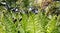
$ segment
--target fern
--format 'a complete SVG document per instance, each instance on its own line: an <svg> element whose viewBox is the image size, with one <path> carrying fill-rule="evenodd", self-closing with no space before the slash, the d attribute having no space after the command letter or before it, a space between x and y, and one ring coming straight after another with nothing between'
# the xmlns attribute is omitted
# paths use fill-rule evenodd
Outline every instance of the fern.
<svg viewBox="0 0 60 33"><path fill-rule="evenodd" d="M19 9L19 12L14 12L10 10L6 10L4 6L0 6L0 33L60 33L60 16L56 16L56 15L52 16L52 18L50 19L48 18L49 17L44 14L42 12L40 12L38 14L35 14L31 12L27 14L21 14ZM24 0L24 7L22 7L27 9L27 7L29 5L29 2L30 0L28 0L28 1ZM14 4L18 4L19 5L19 7L21 7L22 8L19 4L19 3L21 3L21 2L19 2L20 0L18 0L16 1L17 3L14 3ZM33 4L33 1L31 0ZM56 6L60 4L57 4ZM21 0L22 2L23 0ZM22 20L20 20L22 18ZM10 1L10 0L9 0ZM11 2L12 2L12 1ZM26 2L26 3L25 3ZM20 8L19 8L20 9ZM39 10L40 11L40 10Z"/></svg>

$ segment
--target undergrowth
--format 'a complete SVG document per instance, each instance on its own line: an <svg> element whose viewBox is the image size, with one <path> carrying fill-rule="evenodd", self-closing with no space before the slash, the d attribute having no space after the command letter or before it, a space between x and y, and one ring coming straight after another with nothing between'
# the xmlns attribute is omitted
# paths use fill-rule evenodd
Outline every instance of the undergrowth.
<svg viewBox="0 0 60 33"><path fill-rule="evenodd" d="M60 16L55 16L57 15L52 16L52 18L51 19L47 18L49 17L47 16L41 12L38 12L38 14L36 14L32 12L31 12L27 14L23 13L22 15L20 12L14 12L10 10L7 10L3 7L5 6L0 6L0 33L60 33ZM23 6L24 7L27 5ZM40 9L39 11L41 11Z"/></svg>

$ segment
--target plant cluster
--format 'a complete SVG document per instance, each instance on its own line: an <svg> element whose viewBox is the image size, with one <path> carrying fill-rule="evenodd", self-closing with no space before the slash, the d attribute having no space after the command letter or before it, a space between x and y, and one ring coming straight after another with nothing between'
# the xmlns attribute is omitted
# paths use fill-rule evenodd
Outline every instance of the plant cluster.
<svg viewBox="0 0 60 33"><path fill-rule="evenodd" d="M34 5L34 0L0 0L0 33L60 33L60 14L59 16L60 12L60 1L55 1L50 4L44 9L39 8L39 7ZM48 15L52 15L50 16L48 18ZM58 15L58 16L57 17L57 15Z"/></svg>

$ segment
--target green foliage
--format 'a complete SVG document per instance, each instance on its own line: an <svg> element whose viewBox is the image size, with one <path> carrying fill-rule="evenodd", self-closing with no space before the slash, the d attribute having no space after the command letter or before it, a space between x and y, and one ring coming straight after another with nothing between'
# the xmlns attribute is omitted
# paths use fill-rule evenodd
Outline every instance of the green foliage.
<svg viewBox="0 0 60 33"><path fill-rule="evenodd" d="M60 0L59 2L55 1L57 2L53 2L45 9L47 14L52 14L50 15L56 14L60 14Z"/></svg>
<svg viewBox="0 0 60 33"><path fill-rule="evenodd" d="M49 17L47 16L41 12L40 12L37 14L31 13L33 12L26 14L22 14L19 12L14 12L10 10L6 10L4 6L0 6L0 33L60 33L60 16L55 16L57 15L52 16L52 18L51 19L47 18ZM27 7L29 3L29 0L24 0L24 7ZM19 3L16 4L20 3L18 2L20 0L16 1ZM20 22L21 17L22 19ZM8 0L10 1L12 0ZM19 7L21 7L20 5ZM15 4L15 3L14 2L14 4ZM39 11L40 11L40 10L39 9Z"/></svg>

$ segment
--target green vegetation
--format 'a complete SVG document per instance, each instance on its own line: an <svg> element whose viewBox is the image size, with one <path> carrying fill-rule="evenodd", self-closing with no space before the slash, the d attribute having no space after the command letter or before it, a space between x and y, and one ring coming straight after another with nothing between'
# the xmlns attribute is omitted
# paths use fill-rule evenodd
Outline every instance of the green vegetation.
<svg viewBox="0 0 60 33"><path fill-rule="evenodd" d="M44 10L38 9L38 13L36 14L34 12L31 12L28 10L29 7L33 6L33 2L34 0L5 0L6 2L9 3L9 6L13 8L13 7L17 7L20 10L16 12L17 11L12 10L7 6L9 9L7 10L6 5L4 6L4 5L0 4L0 33L60 33L60 15L58 14L58 16L57 15L58 12L60 12L60 8L59 7L60 7L60 2L53 2L52 6L50 3L49 6L47 6L47 8L45 9L45 11L49 12L50 14L47 14L52 16L51 18L48 18L48 17L45 12L40 12ZM58 11L57 13L52 13L56 11ZM58 8L58 9L54 9L54 7ZM3 0L0 0L1 3ZM53 12L50 12L50 10L53 11ZM31 5L30 3L32 3ZM49 8L52 7L52 8ZM14 2L13 1L14 1ZM30 5L29 4L30 4ZM51 5L51 6L50 6ZM28 11L28 12L27 11Z"/></svg>

